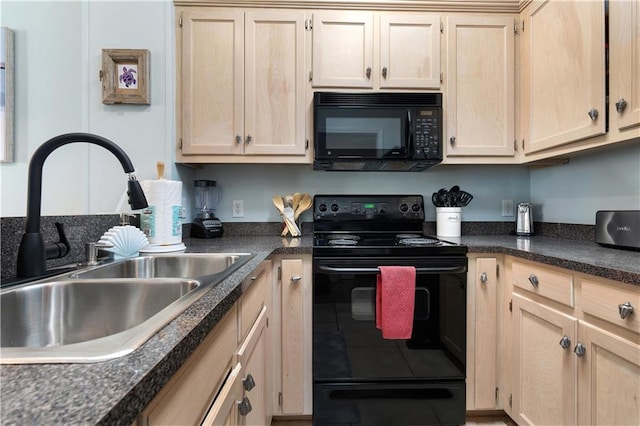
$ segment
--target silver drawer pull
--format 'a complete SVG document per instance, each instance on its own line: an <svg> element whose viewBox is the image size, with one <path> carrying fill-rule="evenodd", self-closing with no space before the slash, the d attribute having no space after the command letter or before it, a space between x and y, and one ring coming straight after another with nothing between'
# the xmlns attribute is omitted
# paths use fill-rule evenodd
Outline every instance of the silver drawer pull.
<svg viewBox="0 0 640 426"><path fill-rule="evenodd" d="M245 416L249 414L252 410L252 407L249 398L245 395L242 400L237 402L240 415Z"/></svg>
<svg viewBox="0 0 640 426"><path fill-rule="evenodd" d="M486 272L484 272L480 275L480 279L481 283L486 283L488 280L488 276Z"/></svg>
<svg viewBox="0 0 640 426"><path fill-rule="evenodd" d="M619 313L621 319L625 319L630 315L633 313L634 309L630 302L626 302L618 305L618 309Z"/></svg>
<svg viewBox="0 0 640 426"><path fill-rule="evenodd" d="M298 275L294 275L291 277L291 281L295 283L296 283L302 280L302 276Z"/></svg>
<svg viewBox="0 0 640 426"><path fill-rule="evenodd" d="M535 289L536 288L537 288L539 284L539 281L536 275L532 274L528 277L529 281Z"/></svg>
<svg viewBox="0 0 640 426"><path fill-rule="evenodd" d="M244 389L247 391L251 391L255 386L256 385L254 380L251 374L248 374L246 378L242 381Z"/></svg>
<svg viewBox="0 0 640 426"><path fill-rule="evenodd" d="M615 104L616 110L618 113L622 113L625 109L627 105L627 101L623 98L622 98L617 102Z"/></svg>
<svg viewBox="0 0 640 426"><path fill-rule="evenodd" d="M561 339L559 343L562 348L566 350L567 349L570 347L571 343L571 341L569 337L565 335L561 338Z"/></svg>
<svg viewBox="0 0 640 426"><path fill-rule="evenodd" d="M577 344L574 349L574 353L579 357L583 357L586 353L586 347L581 343L577 343Z"/></svg>
<svg viewBox="0 0 640 426"><path fill-rule="evenodd" d="M599 115L599 113L597 109L593 108L588 112L588 115L592 121L596 121Z"/></svg>

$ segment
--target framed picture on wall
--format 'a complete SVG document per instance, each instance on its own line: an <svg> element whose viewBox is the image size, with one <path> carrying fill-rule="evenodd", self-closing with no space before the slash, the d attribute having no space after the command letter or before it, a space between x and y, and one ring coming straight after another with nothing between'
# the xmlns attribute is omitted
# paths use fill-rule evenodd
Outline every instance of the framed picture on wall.
<svg viewBox="0 0 640 426"><path fill-rule="evenodd" d="M3 26L0 30L0 162L13 162L13 132L14 90L14 34L12 30Z"/></svg>
<svg viewBox="0 0 640 426"><path fill-rule="evenodd" d="M149 89L149 68L150 54L148 50L136 49L102 49L102 69L100 72L100 78L102 82L102 102L105 104L150 104Z"/></svg>

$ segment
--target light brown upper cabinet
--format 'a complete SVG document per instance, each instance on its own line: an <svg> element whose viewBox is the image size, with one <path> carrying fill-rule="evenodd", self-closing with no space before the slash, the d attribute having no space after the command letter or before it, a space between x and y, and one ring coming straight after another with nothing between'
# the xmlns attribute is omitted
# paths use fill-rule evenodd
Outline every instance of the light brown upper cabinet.
<svg viewBox="0 0 640 426"><path fill-rule="evenodd" d="M202 7L177 8L178 24L177 34L178 56L178 136L181 141L177 155L177 162L289 162L307 163L311 161L305 129L308 111L305 78L305 15L303 11L265 10L246 11L235 9L221 9Z"/></svg>
<svg viewBox="0 0 640 426"><path fill-rule="evenodd" d="M446 29L447 38L445 79L446 121L445 149L447 160L457 156L477 157L496 156L514 157L515 123L515 46L514 17L451 16L447 18Z"/></svg>
<svg viewBox="0 0 640 426"><path fill-rule="evenodd" d="M611 127L621 131L640 126L640 1L634 0L626 1L609 1L609 55L610 101L613 105L611 112Z"/></svg>
<svg viewBox="0 0 640 426"><path fill-rule="evenodd" d="M408 89L438 89L440 85L440 16L424 13L382 13L368 12L322 11L313 13L312 32L312 84L314 88Z"/></svg>
<svg viewBox="0 0 640 426"><path fill-rule="evenodd" d="M525 153L533 153L603 134L606 130L605 83L605 54L604 1L590 1L536 0L527 6L522 15L522 125Z"/></svg>

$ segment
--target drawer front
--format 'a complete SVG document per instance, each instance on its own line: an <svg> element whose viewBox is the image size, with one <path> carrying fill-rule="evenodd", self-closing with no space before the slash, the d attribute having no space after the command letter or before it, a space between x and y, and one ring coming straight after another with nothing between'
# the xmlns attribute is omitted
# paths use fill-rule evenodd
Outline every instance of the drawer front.
<svg viewBox="0 0 640 426"><path fill-rule="evenodd" d="M571 307L575 307L574 290L574 283L572 274L554 270L541 266L514 261L512 265L512 269L513 283L515 286L555 301Z"/></svg>
<svg viewBox="0 0 640 426"><path fill-rule="evenodd" d="M215 396L222 385L234 362L237 345L237 310L234 306L221 321L209 334L169 382L143 412L139 424L157 425L198 424L202 421Z"/></svg>
<svg viewBox="0 0 640 426"><path fill-rule="evenodd" d="M243 295L240 302L240 330L239 341L242 342L246 338L247 334L263 308L266 304L267 292L270 288L269 283L270 276L271 261L264 261L251 273L243 285L249 286Z"/></svg>
<svg viewBox="0 0 640 426"><path fill-rule="evenodd" d="M636 333L640 333L640 287L621 284L613 284L602 281L587 279L583 279L581 287L581 297L580 304L584 313L597 317L630 330Z"/></svg>

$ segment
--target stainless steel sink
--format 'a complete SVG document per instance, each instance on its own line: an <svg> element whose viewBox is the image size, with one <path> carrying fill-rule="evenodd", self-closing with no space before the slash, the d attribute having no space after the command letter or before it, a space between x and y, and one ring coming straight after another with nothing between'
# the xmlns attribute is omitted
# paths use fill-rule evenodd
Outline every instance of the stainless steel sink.
<svg viewBox="0 0 640 426"><path fill-rule="evenodd" d="M205 290L219 283L254 256L248 253L216 254L183 254L171 256L147 256L123 260L61 276L3 290L0 294L1 334L0 363L94 362L115 358L132 352L204 294Z"/></svg>
<svg viewBox="0 0 640 426"><path fill-rule="evenodd" d="M206 253L202 254L182 254L171 256L145 256L122 260L122 261L75 273L71 277L78 278L147 278L170 277L190 277L194 278L216 274L223 272L238 261L252 255L246 253Z"/></svg>

